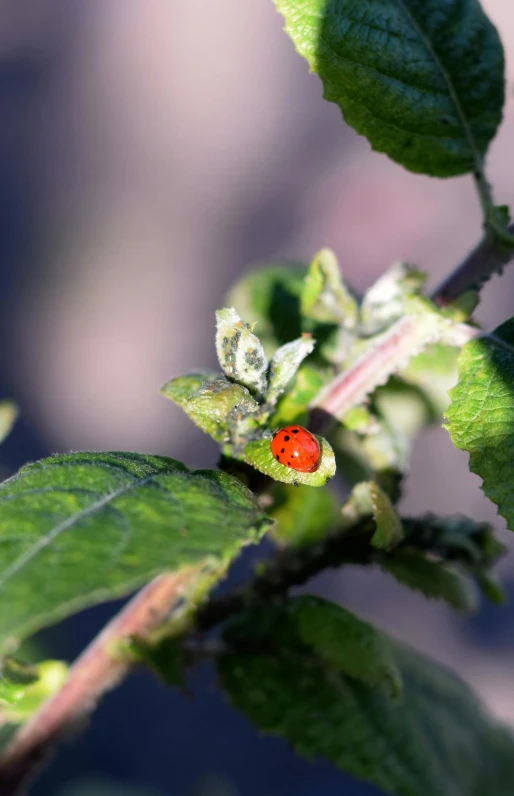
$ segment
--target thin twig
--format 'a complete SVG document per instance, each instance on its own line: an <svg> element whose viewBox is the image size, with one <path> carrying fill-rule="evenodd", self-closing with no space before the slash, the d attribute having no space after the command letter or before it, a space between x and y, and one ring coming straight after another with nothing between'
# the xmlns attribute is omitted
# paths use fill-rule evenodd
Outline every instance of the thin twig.
<svg viewBox="0 0 514 796"><path fill-rule="evenodd" d="M498 272L514 258L514 249L501 245L496 238L487 234L480 243L464 260L436 289L432 295L432 300L439 306L446 306L467 291L480 288L494 273ZM507 231L510 235L514 235L514 224L510 224Z"/></svg>
<svg viewBox="0 0 514 796"><path fill-rule="evenodd" d="M254 577L252 581L217 598L212 598L198 610L195 619L195 628L202 632L208 631L229 618L237 614L261 604L272 598L279 598L285 596L291 588L304 584L314 576L329 568L336 568L344 564L365 565L371 563L376 552L370 544L370 536L375 528L375 524L371 517L364 517L351 529L331 535L316 545L310 545L303 548L288 548L276 554L274 560L259 574Z"/></svg>
<svg viewBox="0 0 514 796"><path fill-rule="evenodd" d="M99 634L71 668L67 681L58 693L46 702L42 706L17 733L0 759L0 793L4 796L14 796L37 771L57 742L69 735L77 723L91 712L102 695L116 685L126 674L132 663L127 656L116 655L116 647L123 641L132 637L144 637L165 620L174 604L181 596L197 570L188 569L172 574L163 574L144 587Z"/></svg>

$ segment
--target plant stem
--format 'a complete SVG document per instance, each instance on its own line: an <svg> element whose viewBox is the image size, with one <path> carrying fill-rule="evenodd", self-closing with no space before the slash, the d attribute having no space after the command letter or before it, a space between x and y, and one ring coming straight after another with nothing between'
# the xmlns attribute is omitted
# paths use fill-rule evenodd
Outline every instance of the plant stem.
<svg viewBox="0 0 514 796"><path fill-rule="evenodd" d="M173 606L187 587L196 570L188 569L176 573L160 575L141 590L135 596L98 635L71 668L68 679L60 691L46 702L42 706L17 733L0 759L0 793L4 796L14 796L37 771L51 751L55 743L69 736L75 726L91 712L102 695L116 685L126 674L133 663L127 656L116 654L117 648L122 642L133 637L144 637L165 620Z"/></svg>
<svg viewBox="0 0 514 796"><path fill-rule="evenodd" d="M329 424L329 418L342 419L349 410L360 403L379 386L384 384L391 375L405 366L409 359L419 353L428 345L441 339L443 335L436 327L427 326L426 335L421 327L423 322L420 316L407 314L398 319L354 364L338 375L320 392L311 406L312 411L311 420L317 432ZM448 322L445 338L448 343L459 347L480 334L482 330L466 324Z"/></svg>
<svg viewBox="0 0 514 796"><path fill-rule="evenodd" d="M417 316L406 314L393 324L387 332L347 370L342 372L319 393L312 405L311 423L318 432L322 431L333 418L341 419L353 407L362 401L378 386L384 383L391 374L398 370L401 359L417 353L416 346L419 335L419 320ZM495 235L487 233L483 240L439 286L430 297L440 308L449 305L465 292L479 289L484 282L514 259L514 248L501 243ZM481 334L480 330L465 324L455 324L455 345L460 345ZM507 228L508 235L514 235L514 223ZM427 338L426 343L434 342Z"/></svg>
<svg viewBox="0 0 514 796"><path fill-rule="evenodd" d="M440 307L446 306L468 290L478 290L494 273L498 272L514 258L514 247L502 246L494 235L486 235L479 244L464 260L437 288L432 295L432 300ZM507 231L510 235L514 235L514 224L510 224Z"/></svg>
<svg viewBox="0 0 514 796"><path fill-rule="evenodd" d="M222 596L210 600L198 609L195 619L195 628L203 633L238 613L250 609L272 598L283 597L293 587L302 585L316 575L328 568L336 568L344 564L366 565L372 563L376 552L370 544L370 536L375 529L375 523L371 517L365 517L348 530L331 535L317 545L310 545L303 548L288 548L277 553L274 560L249 583Z"/></svg>

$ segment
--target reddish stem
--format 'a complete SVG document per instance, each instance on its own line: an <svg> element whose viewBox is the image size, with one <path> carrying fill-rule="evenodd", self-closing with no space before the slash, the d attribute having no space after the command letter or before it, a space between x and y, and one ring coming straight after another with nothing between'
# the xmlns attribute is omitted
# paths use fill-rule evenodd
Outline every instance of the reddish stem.
<svg viewBox="0 0 514 796"><path fill-rule="evenodd" d="M432 300L439 306L446 306L455 300L460 295L471 289L478 290L494 273L498 272L514 258L514 249L505 247L489 236L486 236L481 242L465 259L437 288L432 295ZM510 224L507 231L510 235L514 235L514 224Z"/></svg>
<svg viewBox="0 0 514 796"><path fill-rule="evenodd" d="M69 735L76 724L93 710L100 697L118 683L133 664L127 656L116 655L116 648L120 643L133 637L144 637L165 620L174 604L183 593L196 570L188 569L177 573L160 575L141 590L99 634L71 668L68 679L60 691L48 700L17 733L0 759L0 793L4 796L16 794L47 756L55 743Z"/></svg>

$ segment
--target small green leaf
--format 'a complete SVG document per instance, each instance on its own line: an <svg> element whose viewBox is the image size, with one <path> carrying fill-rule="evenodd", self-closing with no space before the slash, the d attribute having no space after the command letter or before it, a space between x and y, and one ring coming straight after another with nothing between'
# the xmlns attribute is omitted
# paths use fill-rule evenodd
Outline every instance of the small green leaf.
<svg viewBox="0 0 514 796"><path fill-rule="evenodd" d="M400 262L392 265L372 286L366 293L361 304L361 331L367 335L376 334L387 328L402 315L405 309L405 301L406 297L420 294L426 281L426 275L407 263Z"/></svg>
<svg viewBox="0 0 514 796"><path fill-rule="evenodd" d="M439 343L427 347L422 353L411 359L407 366L401 373L401 377L410 384L419 387L429 404L433 420L439 420L441 416L446 410L450 402L449 393L450 388L454 386L457 380L457 359L459 352L458 348L445 345Z"/></svg>
<svg viewBox="0 0 514 796"><path fill-rule="evenodd" d="M358 304L344 283L336 256L330 249L322 249L314 258L305 279L301 299L301 311L302 315L322 323L335 323L349 329L355 329L358 318Z"/></svg>
<svg viewBox="0 0 514 796"><path fill-rule="evenodd" d="M494 573L488 572L477 572L476 577L477 583L483 595L492 603L496 605L504 605L507 601L507 594L502 584Z"/></svg>
<svg viewBox="0 0 514 796"><path fill-rule="evenodd" d="M4 712L5 707L11 706L20 701L28 686L38 680L38 674L37 667L33 665L20 662L10 657L5 657L0 663L0 720L5 719Z"/></svg>
<svg viewBox="0 0 514 796"><path fill-rule="evenodd" d="M382 689L342 672L342 659L347 666L350 658L345 657L345 634L330 632L330 625L349 627L346 618L330 619L319 630L311 620L306 631L312 646L299 640L297 624L283 609L277 621L275 609L268 607L262 615L228 630L229 640L235 644L234 651L223 656L218 663L221 682L232 703L244 712L260 730L282 737L300 754L308 758L324 758L349 774L372 783L385 792L405 796L508 796L512 791L512 761L514 754L514 740L510 732L487 714L469 687L443 667L408 648L381 637L379 647L381 656L388 646L391 666L399 672L404 688L394 700ZM361 656L367 644L354 642L350 633L350 643ZM357 657L351 661L357 670Z"/></svg>
<svg viewBox="0 0 514 796"><path fill-rule="evenodd" d="M418 518L408 518L403 520L406 533L407 541L415 546L429 548L443 558L458 562L461 565L471 568L487 569L493 566L506 551L505 547L495 538L492 526L484 522L479 522L473 519L462 515L443 516L428 514Z"/></svg>
<svg viewBox="0 0 514 796"><path fill-rule="evenodd" d="M249 326L240 319L234 308L226 308L216 312L217 327L216 338L216 350L221 367L227 376L245 386L258 396L263 396L267 388L267 382L266 373L268 366L267 358L259 338L253 334Z"/></svg>
<svg viewBox="0 0 514 796"><path fill-rule="evenodd" d="M314 349L314 342L310 334L305 334L299 338L280 347L274 354L270 364L269 375L269 384L266 398L269 403L274 403L296 373L301 363Z"/></svg>
<svg viewBox="0 0 514 796"><path fill-rule="evenodd" d="M472 341L464 346L458 362L459 378L457 385L450 393L452 403L447 411L447 428L455 446L469 452L469 469L483 479L482 488L487 497L497 505L499 514L504 517L510 530L514 529L514 318L499 327L493 334Z"/></svg>
<svg viewBox="0 0 514 796"><path fill-rule="evenodd" d="M297 372L294 380L285 394L280 398L270 422L273 426L280 427L295 422L305 425L308 420L309 406L311 402L330 377L330 373L327 369L323 370L308 363L303 363Z"/></svg>
<svg viewBox="0 0 514 796"><path fill-rule="evenodd" d="M342 509L343 528L352 526L365 516L372 516L376 524L376 530L371 540L372 545L377 548L388 549L397 545L403 538L403 530L401 521L388 495L373 481L358 483L353 489L350 497Z"/></svg>
<svg viewBox="0 0 514 796"><path fill-rule="evenodd" d="M286 28L298 51L321 78L326 99L339 105L347 123L367 137L372 147L412 171L440 177L459 175L478 168L501 120L504 97L504 63L502 46L496 30L476 0L326 0L275 0L276 7L285 18Z"/></svg>
<svg viewBox="0 0 514 796"><path fill-rule="evenodd" d="M0 720L15 724L23 723L48 699L59 691L67 679L69 671L67 665L61 661L55 660L47 660L29 668L33 671L33 681L20 687L15 699L2 707L1 687L0 683Z"/></svg>
<svg viewBox="0 0 514 796"><path fill-rule="evenodd" d="M293 264L289 267L282 265L265 265L255 269L246 274L233 286L226 299L227 306L234 306L240 317L251 320L254 324L267 355L271 356L277 347L288 341L299 337L303 331L300 312L300 299L306 267Z"/></svg>
<svg viewBox="0 0 514 796"><path fill-rule="evenodd" d="M303 484L317 487L324 486L335 474L336 466L334 453L327 440L316 435L321 451L320 467L314 472L299 472L276 461L271 452L269 438L263 438L249 442L244 449L244 457L247 462L261 472L277 481L288 484Z"/></svg>
<svg viewBox="0 0 514 796"><path fill-rule="evenodd" d="M397 696L401 691L401 677L393 658L389 644L373 627L342 607L317 597L305 596L294 599L291 605L291 614L297 625L300 638L307 645L314 649L333 671L346 675L371 685L385 685L388 692L393 696Z"/></svg>
<svg viewBox="0 0 514 796"><path fill-rule="evenodd" d="M276 483L273 491L274 503L269 513L276 521L270 532L274 539L281 545L301 546L325 539L327 535L336 529L337 507L335 500L329 489L311 489L305 486L294 487L290 485Z"/></svg>
<svg viewBox="0 0 514 796"><path fill-rule="evenodd" d="M430 558L418 550L396 550L391 556L383 556L380 560L381 567L394 576L398 581L412 589L422 592L426 597L443 600L458 611L471 612L475 610L477 606L476 592L471 581L454 568L438 560Z"/></svg>
<svg viewBox="0 0 514 796"><path fill-rule="evenodd" d="M166 686L182 688L185 682L186 656L180 639L173 637L165 637L153 643L138 640L131 646L130 653L137 662L147 664L150 668Z"/></svg>
<svg viewBox="0 0 514 796"><path fill-rule="evenodd" d="M342 423L348 430L356 432L361 435L376 433L378 430L377 420L366 406L362 405L352 408L342 419Z"/></svg>
<svg viewBox="0 0 514 796"><path fill-rule="evenodd" d="M0 486L0 646L11 636L24 637L36 630L86 606L124 595L163 571L191 571L191 588L197 589L217 573L221 574L243 545L254 540L270 524L253 496L237 479L216 471L190 471L182 464L169 458L122 452L108 453L77 453L55 456L27 466Z"/></svg>
<svg viewBox="0 0 514 796"><path fill-rule="evenodd" d="M219 442L226 442L230 440L232 428L236 423L238 416L243 417L258 411L259 405L244 386L230 382L220 374L205 372L198 372L175 378L166 383L161 389L161 393L172 400L181 407L197 426Z"/></svg>
<svg viewBox="0 0 514 796"><path fill-rule="evenodd" d="M0 401L0 444L9 435L15 423L19 413L17 406L12 402L8 400Z"/></svg>

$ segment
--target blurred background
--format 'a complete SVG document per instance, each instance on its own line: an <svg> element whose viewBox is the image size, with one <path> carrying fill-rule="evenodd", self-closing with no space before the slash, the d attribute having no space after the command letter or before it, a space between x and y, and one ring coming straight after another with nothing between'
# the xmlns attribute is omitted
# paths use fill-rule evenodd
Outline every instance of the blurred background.
<svg viewBox="0 0 514 796"><path fill-rule="evenodd" d="M405 259L427 271L434 286L479 238L481 221L471 177L443 181L412 175L369 149L368 143L343 125L338 108L322 101L321 84L294 51L270 0L144 0L45 0L29 5L9 0L0 6L0 245L1 306L0 397L12 397L21 407L21 419L0 452L1 475L8 475L28 460L68 449L123 449L168 454L195 466L215 466L217 447L159 394L159 387L172 376L197 367L214 366L214 314L231 282L259 261L307 260L323 245L335 249L347 280L363 290L394 260ZM281 740L263 737L219 695L209 668L194 675L191 697L163 690L147 676L137 675L106 698L85 733L63 748L32 791L35 796L316 796L377 794L373 787L352 782L330 766L298 759ZM345 570L320 577L313 586L461 672L498 716L514 724L514 607L483 608L470 620L408 592L377 573ZM494 522L505 539L504 526L480 492L478 478L467 472L467 456L455 450L443 429L429 431L417 446L403 501L405 511L465 512ZM514 204L514 7L509 0L481 0L505 41L509 82L504 123L491 148L488 170L498 202ZM48 655L72 660L116 608L112 605L92 609L40 635L37 642ZM487 285L477 316L489 329L514 313L514 269ZM506 556L500 571L514 595L514 556Z"/></svg>

